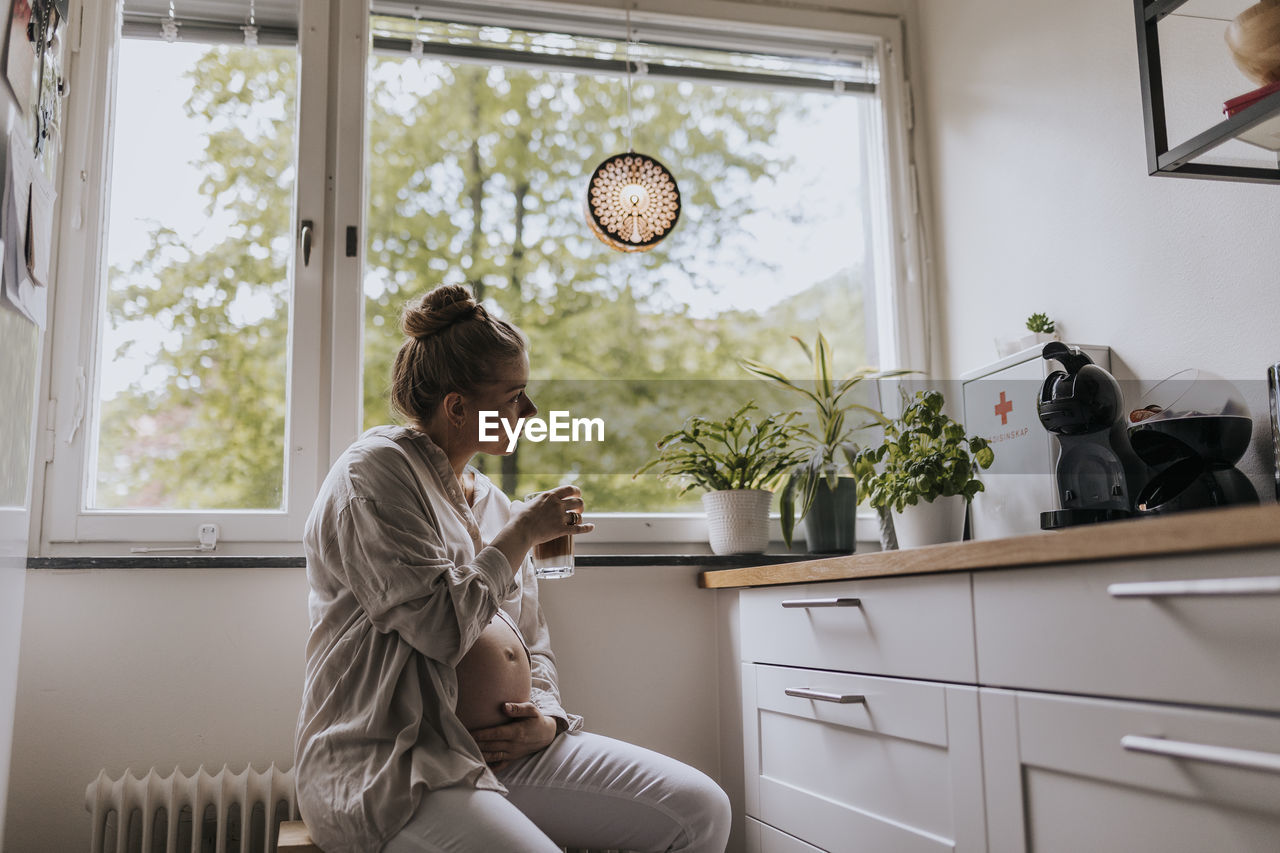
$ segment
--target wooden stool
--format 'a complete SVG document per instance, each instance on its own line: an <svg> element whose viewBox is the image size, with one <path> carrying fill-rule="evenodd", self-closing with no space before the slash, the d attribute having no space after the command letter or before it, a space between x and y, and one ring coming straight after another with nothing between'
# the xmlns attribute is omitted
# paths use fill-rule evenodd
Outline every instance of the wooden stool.
<svg viewBox="0 0 1280 853"><path fill-rule="evenodd" d="M280 823L277 849L278 853L323 853L319 847L314 844L304 821L289 821Z"/></svg>

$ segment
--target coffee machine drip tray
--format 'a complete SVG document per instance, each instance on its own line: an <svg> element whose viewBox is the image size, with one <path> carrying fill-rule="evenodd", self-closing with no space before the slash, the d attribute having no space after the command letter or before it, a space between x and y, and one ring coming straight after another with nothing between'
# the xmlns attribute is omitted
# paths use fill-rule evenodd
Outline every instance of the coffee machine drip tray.
<svg viewBox="0 0 1280 853"><path fill-rule="evenodd" d="M1046 531L1081 524L1121 519L1130 517L1123 464L1109 446L1085 439L1066 437L1062 443L1062 453L1057 468L1057 479L1062 509L1041 513L1041 528Z"/></svg>
<svg viewBox="0 0 1280 853"><path fill-rule="evenodd" d="M1062 509L1084 508L1127 511L1129 507L1125 485L1125 473L1122 463L1108 445L1085 440L1073 440L1069 437L1062 440L1062 453L1057 468L1057 477Z"/></svg>

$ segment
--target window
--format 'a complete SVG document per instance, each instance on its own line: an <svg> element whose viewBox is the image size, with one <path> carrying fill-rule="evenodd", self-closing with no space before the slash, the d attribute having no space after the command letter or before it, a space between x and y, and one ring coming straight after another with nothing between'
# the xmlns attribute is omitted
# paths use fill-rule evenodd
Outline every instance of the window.
<svg viewBox="0 0 1280 853"><path fill-rule="evenodd" d="M697 506L658 482L631 478L657 437L694 411L725 415L750 394L767 407L795 406L741 371L736 359L749 356L803 376L809 368L789 336L811 337L816 324L832 339L843 366L921 364L904 318L920 314L912 216L903 203L909 181L893 19L853 19L864 33L741 26L733 37L705 23L638 13L629 43L616 10L558 7L523 12L495 3L375 4L375 14L309 4L310 27L292 10L262 27L259 45L245 45L238 21L184 21L177 44L156 39L162 15L125 2L124 26L85 58L100 65L103 111L85 116L84 154L111 177L85 193L104 240L62 229L100 261L69 265L96 298L70 306L60 293L55 325L56 453L46 485L44 545L52 549L194 545L200 524L218 524L225 553L293 550L322 472L360 428L389 421L386 393L402 302L442 282L464 282L527 333L532 343L532 393L540 408L605 419L608 441L599 445L523 444L513 458L487 460L489 474L513 496L575 478L597 512L689 511ZM684 209L675 233L652 252L619 255L595 240L584 223L581 193L595 163L626 148L662 160L680 182ZM305 69L321 64L341 67L334 92L318 92L331 75ZM329 29L364 34L360 55Z"/></svg>
<svg viewBox="0 0 1280 853"><path fill-rule="evenodd" d="M381 16L373 18L369 76L364 355L364 427L390 422L386 380L401 337L396 315L404 300L438 283L466 283L531 337L533 397L544 413L554 409L603 421L608 441L565 445L523 442L510 457L477 459L512 497L551 487L568 477L582 486L596 512L670 511L700 508L696 492L681 500L654 476L632 479L658 438L694 412L726 416L748 398L776 408L794 406L743 371L735 360L745 356L810 374L790 336L820 325L838 341L837 351L849 367L877 362L872 194L884 191L869 151L882 143L875 91L878 72L871 49L854 44L819 51L795 44L785 56ZM674 170L685 203L674 235L648 253L621 254L604 246L582 225L585 176L605 157L628 149L629 142ZM644 63L630 84L619 68L629 62Z"/></svg>
<svg viewBox="0 0 1280 853"><path fill-rule="evenodd" d="M255 45L234 21L178 19L176 41L165 41L163 7L131 0L122 8L86 3L83 43L72 74L85 97L74 102L68 124L80 131L67 139L54 315L54 397L45 421L55 434L45 489L42 540L46 548L115 541L132 548L195 548L201 525L215 525L224 539L284 543L299 536L323 460L318 455L320 268L294 262L300 211L322 205L323 190L297 178L323 173L323 144L299 144L323 132L324 115L298 108L317 78L303 69L324 64L327 43L298 43L298 10L276 2L261 16Z"/></svg>
<svg viewBox="0 0 1280 853"><path fill-rule="evenodd" d="M280 510L284 508L292 213L296 158L295 133L297 58L294 48L177 42L124 37L118 51L106 239L106 295L99 340L87 508ZM148 186L165 187L164 193L137 191Z"/></svg>

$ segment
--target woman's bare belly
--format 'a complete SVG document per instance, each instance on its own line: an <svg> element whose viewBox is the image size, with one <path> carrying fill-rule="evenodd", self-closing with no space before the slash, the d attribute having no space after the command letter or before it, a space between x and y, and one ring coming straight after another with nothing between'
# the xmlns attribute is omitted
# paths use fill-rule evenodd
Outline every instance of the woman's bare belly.
<svg viewBox="0 0 1280 853"><path fill-rule="evenodd" d="M527 653L520 639L510 625L496 614L456 667L458 694L456 714L468 729L484 728L507 723L509 719L502 709L506 702L529 702L531 697L531 675Z"/></svg>

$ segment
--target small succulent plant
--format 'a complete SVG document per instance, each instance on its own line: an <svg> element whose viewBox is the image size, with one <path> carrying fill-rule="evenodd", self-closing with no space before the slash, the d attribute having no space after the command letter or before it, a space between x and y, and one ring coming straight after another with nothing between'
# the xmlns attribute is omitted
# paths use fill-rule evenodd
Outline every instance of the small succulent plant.
<svg viewBox="0 0 1280 853"><path fill-rule="evenodd" d="M1051 334L1056 331L1055 322L1049 318L1046 314L1037 312L1029 316L1026 322L1026 328L1033 333L1042 333Z"/></svg>

